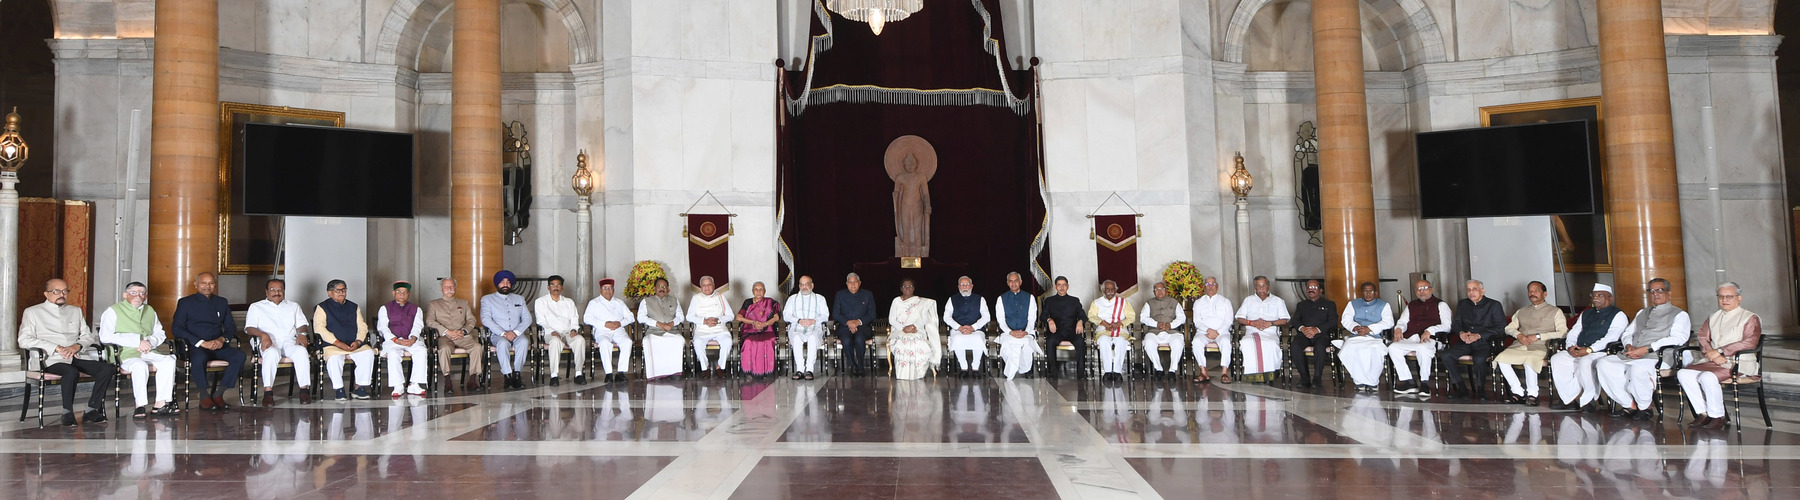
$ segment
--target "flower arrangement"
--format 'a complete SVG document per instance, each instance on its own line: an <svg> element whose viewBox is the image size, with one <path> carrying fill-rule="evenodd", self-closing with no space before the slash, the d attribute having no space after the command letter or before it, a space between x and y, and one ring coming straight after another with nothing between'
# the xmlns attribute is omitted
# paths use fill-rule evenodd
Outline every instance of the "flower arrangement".
<svg viewBox="0 0 1800 500"><path fill-rule="evenodd" d="M635 264L631 270L623 293L628 297L635 298L650 296L655 293L654 284L659 279L667 279L667 274L662 265L654 260L644 260Z"/></svg>
<svg viewBox="0 0 1800 500"><path fill-rule="evenodd" d="M1170 295L1185 300L1201 296L1204 292L1204 277L1197 267L1187 261L1177 261L1170 264L1161 275Z"/></svg>

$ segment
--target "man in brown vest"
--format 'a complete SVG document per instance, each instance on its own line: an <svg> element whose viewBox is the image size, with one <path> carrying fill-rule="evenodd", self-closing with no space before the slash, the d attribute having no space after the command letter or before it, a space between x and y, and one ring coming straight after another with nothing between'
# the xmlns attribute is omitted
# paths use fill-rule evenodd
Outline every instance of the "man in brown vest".
<svg viewBox="0 0 1800 500"><path fill-rule="evenodd" d="M427 326L438 331L438 361L442 378L440 386L444 388L445 394L451 394L450 378L451 358L455 349L463 349L469 355L468 374L465 391L475 391L479 386L483 365L478 361L484 354L480 343L473 334L477 325L470 302L455 298L457 283L454 279L444 279L441 283L442 298L433 300L426 309L425 317Z"/></svg>
<svg viewBox="0 0 1800 500"><path fill-rule="evenodd" d="M1392 342L1388 347L1390 359L1394 366L1397 377L1394 390L1395 394L1416 394L1421 398L1430 398L1429 380L1438 345L1435 336L1448 330L1453 319L1449 305L1435 296L1430 281L1420 280L1414 284L1415 300L1407 302L1405 314L1400 315L1397 319ZM1405 359L1408 353L1413 354L1419 366L1418 384L1413 382L1413 376Z"/></svg>

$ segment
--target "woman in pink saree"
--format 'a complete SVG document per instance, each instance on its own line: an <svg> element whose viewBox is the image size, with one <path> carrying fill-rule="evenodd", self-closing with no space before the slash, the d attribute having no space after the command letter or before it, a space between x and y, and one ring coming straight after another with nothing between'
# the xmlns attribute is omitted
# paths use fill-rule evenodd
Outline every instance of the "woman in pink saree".
<svg viewBox="0 0 1800 500"><path fill-rule="evenodd" d="M737 319L742 326L743 344L741 356L741 365L744 371L754 377L761 378L772 373L774 369L776 334L775 323L780 320L781 305L773 299L765 297L766 288L762 282L756 282L752 288L753 298L746 299L738 314Z"/></svg>

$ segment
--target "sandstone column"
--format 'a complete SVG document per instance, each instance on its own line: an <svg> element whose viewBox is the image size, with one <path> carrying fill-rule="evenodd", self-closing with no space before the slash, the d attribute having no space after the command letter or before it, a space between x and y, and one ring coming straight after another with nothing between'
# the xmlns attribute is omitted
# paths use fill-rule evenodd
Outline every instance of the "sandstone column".
<svg viewBox="0 0 1800 500"><path fill-rule="evenodd" d="M1320 143L1320 178L1327 296L1344 305L1357 295L1360 282L1378 282L1370 151L1358 0L1314 0L1313 7L1314 64Z"/></svg>
<svg viewBox="0 0 1800 500"><path fill-rule="evenodd" d="M1605 201L1617 304L1622 311L1638 311L1644 304L1643 291L1649 279L1660 277L1671 281L1671 301L1679 307L1687 308L1683 247L1662 12L1659 0L1598 0L1598 14L1602 87L1602 132L1607 167Z"/></svg>
<svg viewBox="0 0 1800 500"><path fill-rule="evenodd" d="M493 290L491 276L503 266L502 153L499 20L500 14L499 0L458 0L454 6L452 87L451 222L451 273L459 282L459 294L463 294L477 305L481 296Z"/></svg>
<svg viewBox="0 0 1800 500"><path fill-rule="evenodd" d="M150 301L166 324L171 318L177 298L193 292L191 281L198 272L216 272L218 263L219 215L218 199L219 179L218 22L217 0L159 0L156 4L153 91L148 266Z"/></svg>

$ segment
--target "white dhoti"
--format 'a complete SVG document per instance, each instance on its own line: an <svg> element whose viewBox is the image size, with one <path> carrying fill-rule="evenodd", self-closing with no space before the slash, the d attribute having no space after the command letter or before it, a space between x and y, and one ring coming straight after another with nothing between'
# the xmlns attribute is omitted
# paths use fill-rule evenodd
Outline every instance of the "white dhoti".
<svg viewBox="0 0 1800 500"><path fill-rule="evenodd" d="M1429 381L1431 376L1432 363L1435 359L1438 346L1436 341L1432 339L1428 333L1421 333L1410 338L1396 341L1388 345L1388 355L1395 367L1398 382L1410 381L1414 378L1406 362L1406 354L1413 354L1419 366L1419 372L1418 377L1422 382Z"/></svg>
<svg viewBox="0 0 1800 500"><path fill-rule="evenodd" d="M566 338L553 334L546 336L546 341L550 366L551 377L556 378L560 376L561 360L562 351L567 347L573 356L573 369L576 376L583 375L586 355L587 355L587 339L579 334L570 334Z"/></svg>
<svg viewBox="0 0 1800 500"><path fill-rule="evenodd" d="M1259 330L1247 328L1247 332L1239 342L1239 350L1244 354L1244 374L1254 374L1272 372L1281 369L1282 350L1279 339L1279 328L1273 327L1267 329Z"/></svg>
<svg viewBox="0 0 1800 500"><path fill-rule="evenodd" d="M1496 368L1507 382L1512 394L1525 397L1536 397L1540 393L1539 372L1529 364L1516 365L1498 364ZM1515 365L1521 367L1519 371L1524 373L1524 379L1522 384L1514 369Z"/></svg>
<svg viewBox="0 0 1800 500"><path fill-rule="evenodd" d="M1216 346L1220 355L1220 368L1229 369L1232 358L1232 349L1229 332L1221 331L1217 338L1210 339L1206 337L1205 332L1203 331L1196 334L1192 342L1193 352L1202 370L1206 369L1206 346L1211 345Z"/></svg>
<svg viewBox="0 0 1800 500"><path fill-rule="evenodd" d="M702 370L708 368L706 349L710 342L716 342L719 348L718 357L716 364L718 369L724 369L733 349L733 340L729 331L722 331L711 333L703 333L696 331L693 338L693 348L697 361Z"/></svg>
<svg viewBox="0 0 1800 500"><path fill-rule="evenodd" d="M961 369L966 370L979 368L981 359L986 352L986 336L978 330L974 333L966 334L953 330L948 336L948 347L957 359Z"/></svg>
<svg viewBox="0 0 1800 500"><path fill-rule="evenodd" d="M388 370L388 384L396 393L401 391L408 380L403 369L403 360L409 357L413 363L413 368L410 379L410 384L424 385L427 381L428 359L427 342L419 341L409 347L390 342L381 349L382 357L386 358ZM357 367L362 367L360 362Z"/></svg>
<svg viewBox="0 0 1800 500"><path fill-rule="evenodd" d="M334 389L340 389L344 388L343 377L343 366L347 358L355 364L355 381L358 386L367 386L371 384L373 375L375 350L361 350L354 352L332 356L327 359L327 370Z"/></svg>
<svg viewBox="0 0 1800 500"><path fill-rule="evenodd" d="M286 362L292 364L295 381L302 387L311 387L311 380L310 355L305 347L296 345L278 345L274 347L262 350L260 354L262 360L260 374L263 387L270 388L274 386L278 370L281 363Z"/></svg>
<svg viewBox="0 0 1800 500"><path fill-rule="evenodd" d="M1623 405L1628 404L1639 410L1653 408L1653 399L1658 380L1658 366L1659 360L1654 351L1641 359L1629 359L1622 356L1608 356L1595 363L1595 375L1599 384L1608 396Z"/></svg>
<svg viewBox="0 0 1800 500"><path fill-rule="evenodd" d="M136 407L144 407L149 405L151 401L150 394L147 390L149 380L154 376L156 383L156 400L166 403L172 401L176 363L173 356L150 352L142 352L139 357L128 359L121 362L121 369L130 373ZM154 374L150 371L154 367Z"/></svg>
<svg viewBox="0 0 1800 500"><path fill-rule="evenodd" d="M1387 358L1388 350L1384 341L1376 337L1363 335L1331 341L1338 349L1338 356L1345 369L1350 375L1355 385L1364 386L1379 386L1382 372Z"/></svg>
<svg viewBox="0 0 1800 500"><path fill-rule="evenodd" d="M1159 371L1165 371L1158 350L1160 346L1168 346L1170 350L1170 362L1166 371L1174 372L1179 370L1180 362L1185 347L1183 333L1168 331L1157 332L1145 334L1142 343L1143 349L1149 359L1154 370Z"/></svg>
<svg viewBox="0 0 1800 500"><path fill-rule="evenodd" d="M1123 373L1126 357L1130 349L1130 343L1128 338L1122 335L1116 336L1107 335L1097 338L1097 344L1101 367L1101 373Z"/></svg>
<svg viewBox="0 0 1800 500"><path fill-rule="evenodd" d="M789 340L795 365L795 372L807 373L815 371L818 352L822 349L823 329L816 325L810 328L796 326L791 328L789 332Z"/></svg>
<svg viewBox="0 0 1800 500"><path fill-rule="evenodd" d="M1574 404L1578 398L1581 405L1585 405L1597 399L1600 391L1595 373L1595 364L1608 355L1596 352L1578 358L1565 351L1551 356L1550 363L1552 377L1558 394L1565 404Z"/></svg>
<svg viewBox="0 0 1800 500"><path fill-rule="evenodd" d="M1042 353L1035 335L1027 335L1021 338L1016 338L1009 334L1001 334L996 342L1000 345L999 355L1004 363L1003 375L1010 380L1017 374L1030 373L1037 355Z"/></svg>
<svg viewBox="0 0 1800 500"><path fill-rule="evenodd" d="M598 349L603 374L628 372L631 351L634 345L625 329L621 328L616 330L594 329L594 342ZM616 346L618 350L616 357L613 352Z"/></svg>
<svg viewBox="0 0 1800 500"><path fill-rule="evenodd" d="M677 333L667 332L647 334L643 337L644 347L645 377L651 379L679 374L683 371L682 360L686 339Z"/></svg>

